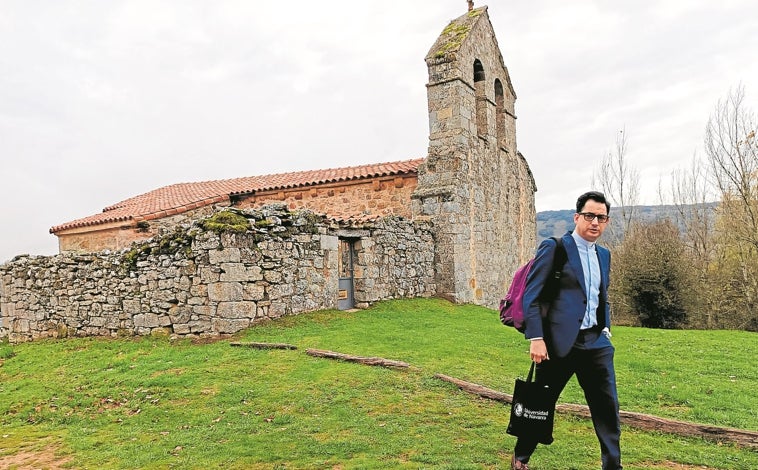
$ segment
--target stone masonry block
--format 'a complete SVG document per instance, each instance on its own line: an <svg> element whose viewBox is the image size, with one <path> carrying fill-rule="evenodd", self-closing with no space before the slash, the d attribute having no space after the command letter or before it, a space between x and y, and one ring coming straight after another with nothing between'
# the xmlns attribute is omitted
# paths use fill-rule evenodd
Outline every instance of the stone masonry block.
<svg viewBox="0 0 758 470"><path fill-rule="evenodd" d="M240 331L250 326L250 319L228 319L218 318L213 320L212 325L213 330L221 334L232 334Z"/></svg>
<svg viewBox="0 0 758 470"><path fill-rule="evenodd" d="M282 282L284 276L283 275L280 271L268 270L267 270L263 272L263 278L267 281L271 283L277 283Z"/></svg>
<svg viewBox="0 0 758 470"><path fill-rule="evenodd" d="M258 281L263 280L263 269L259 266L246 266L247 276L247 281Z"/></svg>
<svg viewBox="0 0 758 470"><path fill-rule="evenodd" d="M241 254L239 248L227 248L220 250L208 250L210 264L233 263L239 263L241 259Z"/></svg>
<svg viewBox="0 0 758 470"><path fill-rule="evenodd" d="M264 285L260 284L247 283L243 287L244 292L243 295L244 300L249 301L256 301L265 299L266 290Z"/></svg>
<svg viewBox="0 0 758 470"><path fill-rule="evenodd" d="M248 280L248 274L246 269L244 265L240 263L223 263L220 265L222 271L220 275L220 281L224 282L229 281L235 281L244 282Z"/></svg>
<svg viewBox="0 0 758 470"><path fill-rule="evenodd" d="M140 313L141 309L141 304L139 300L135 299L124 299L122 303L124 312L133 315Z"/></svg>
<svg viewBox="0 0 758 470"><path fill-rule="evenodd" d="M243 297L243 291L242 284L238 282L219 282L208 285L208 297L211 302L233 301L241 301Z"/></svg>
<svg viewBox="0 0 758 470"><path fill-rule="evenodd" d="M323 235L321 237L321 250L337 250L338 248L339 239L335 236Z"/></svg>
<svg viewBox="0 0 758 470"><path fill-rule="evenodd" d="M174 323L173 326L173 330L175 334L180 335L187 335L191 333L191 329L189 325L187 324L180 324Z"/></svg>
<svg viewBox="0 0 758 470"><path fill-rule="evenodd" d="M152 313L147 313L145 314L139 314L134 316L133 322L135 328L155 328L161 326L159 315Z"/></svg>
<svg viewBox="0 0 758 470"><path fill-rule="evenodd" d="M184 306L176 306L168 310L168 315L170 320L173 325L181 324L185 324L189 322L192 315L192 311L190 307Z"/></svg>
<svg viewBox="0 0 758 470"><path fill-rule="evenodd" d="M237 319L242 318L255 319L256 305L254 302L220 302L217 311L217 316L226 319Z"/></svg>

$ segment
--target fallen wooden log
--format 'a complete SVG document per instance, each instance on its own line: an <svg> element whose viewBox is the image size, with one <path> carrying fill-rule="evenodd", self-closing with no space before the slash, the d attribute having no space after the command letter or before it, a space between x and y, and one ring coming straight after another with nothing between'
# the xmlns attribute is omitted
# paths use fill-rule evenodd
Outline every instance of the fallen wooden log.
<svg viewBox="0 0 758 470"><path fill-rule="evenodd" d="M272 343L250 342L229 342L230 346L243 347L248 347L258 349L285 349L294 350L298 348L294 345L283 343Z"/></svg>
<svg viewBox="0 0 758 470"><path fill-rule="evenodd" d="M669 419L641 413L631 412L620 410L622 424L648 431L655 431L705 439L720 442L729 442L742 446L758 448L758 431L745 430L733 428L714 426ZM441 374L436 373L434 377L456 385L464 391L486 398L505 403L512 403L512 395L497 391L478 384L465 381ZM589 408L585 405L571 404L557 404L556 412L574 415L585 418L590 418Z"/></svg>
<svg viewBox="0 0 758 470"><path fill-rule="evenodd" d="M463 390L486 398L505 403L512 403L512 395L497 391L478 384L464 381L456 378L441 374L435 374L435 377L447 382L453 383Z"/></svg>
<svg viewBox="0 0 758 470"><path fill-rule="evenodd" d="M325 350L311 349L307 349L306 353L315 357L319 357L344 360L350 362L355 362L367 365L388 367L401 368L408 368L409 364L404 362L386 359L378 357L366 357L356 356Z"/></svg>

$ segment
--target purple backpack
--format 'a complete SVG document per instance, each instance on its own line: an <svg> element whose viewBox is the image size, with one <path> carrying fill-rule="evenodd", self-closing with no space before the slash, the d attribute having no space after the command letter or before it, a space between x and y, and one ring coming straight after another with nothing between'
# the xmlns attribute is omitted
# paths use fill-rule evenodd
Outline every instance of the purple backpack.
<svg viewBox="0 0 758 470"><path fill-rule="evenodd" d="M526 327L524 319L523 298L526 287L527 278L534 259L533 257L529 262L517 269L506 295L499 303L500 320L504 325L513 327L523 333ZM543 317L545 317L550 303L557 294L562 269L567 257L562 239L557 237L550 237L557 243L553 261L553 275L547 281L540 296Z"/></svg>

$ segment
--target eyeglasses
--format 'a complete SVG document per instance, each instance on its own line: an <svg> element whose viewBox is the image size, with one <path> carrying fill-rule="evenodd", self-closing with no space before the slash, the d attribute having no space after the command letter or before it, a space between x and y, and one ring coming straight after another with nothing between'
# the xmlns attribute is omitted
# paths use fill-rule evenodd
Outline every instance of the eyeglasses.
<svg viewBox="0 0 758 470"><path fill-rule="evenodd" d="M592 222L597 217L598 223L603 224L608 222L610 218L608 215L600 214L596 214L588 212L581 212L577 214L582 216L586 222Z"/></svg>

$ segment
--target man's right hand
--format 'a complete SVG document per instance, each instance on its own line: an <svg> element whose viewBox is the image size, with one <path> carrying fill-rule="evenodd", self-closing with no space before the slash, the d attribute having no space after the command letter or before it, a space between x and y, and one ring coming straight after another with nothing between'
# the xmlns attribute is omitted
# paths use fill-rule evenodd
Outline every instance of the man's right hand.
<svg viewBox="0 0 758 470"><path fill-rule="evenodd" d="M538 364L545 360L549 360L549 358L545 341L542 339L535 339L530 341L530 356L533 361Z"/></svg>

